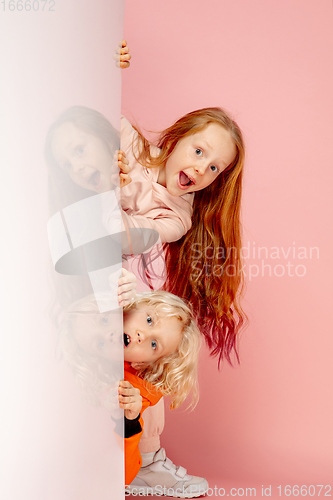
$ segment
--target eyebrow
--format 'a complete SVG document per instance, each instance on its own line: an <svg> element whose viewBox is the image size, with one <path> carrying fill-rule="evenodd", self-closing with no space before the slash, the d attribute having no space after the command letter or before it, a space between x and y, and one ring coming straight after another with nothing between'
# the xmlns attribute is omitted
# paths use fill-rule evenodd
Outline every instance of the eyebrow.
<svg viewBox="0 0 333 500"><path fill-rule="evenodd" d="M225 168L228 166L224 160L220 159L218 159L218 164L222 164L221 165L221 166L225 166ZM212 146L204 139L202 139L202 142L206 144L206 145L209 149L213 150ZM216 165L218 166L220 165Z"/></svg>
<svg viewBox="0 0 333 500"><path fill-rule="evenodd" d="M164 350L165 350L164 344L159 340L158 339L158 343L161 349Z"/></svg>
<svg viewBox="0 0 333 500"><path fill-rule="evenodd" d="M227 168L227 166L228 166L226 162L220 158L217 161L217 165L218 167L220 163L222 167ZM213 152L214 150L210 144L208 144L208 142L204 139L202 139L202 142L204 142L208 148L212 150Z"/></svg>
<svg viewBox="0 0 333 500"><path fill-rule="evenodd" d="M202 143L203 141L209 149L213 150L213 148L211 146L206 140L202 139Z"/></svg>

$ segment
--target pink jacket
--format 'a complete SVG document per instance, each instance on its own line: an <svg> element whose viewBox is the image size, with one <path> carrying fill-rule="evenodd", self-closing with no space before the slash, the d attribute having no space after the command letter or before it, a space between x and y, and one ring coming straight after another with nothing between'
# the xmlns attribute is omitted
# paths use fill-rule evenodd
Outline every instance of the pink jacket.
<svg viewBox="0 0 333 500"><path fill-rule="evenodd" d="M169 194L166 188L157 183L158 173L158 168L149 168L144 167L137 162L133 154L132 144L137 155L136 140L138 134L126 118L122 117L121 124L121 148L125 153L130 165L132 168L130 174L132 181L129 185L121 189L120 193L121 199L121 205L124 212L123 216L129 227L145 227L154 229L159 232L161 243L170 242L179 240L183 235L187 233L191 226L192 207L194 195L192 193L177 197ZM151 146L152 153L157 156L159 150L156 146Z"/></svg>

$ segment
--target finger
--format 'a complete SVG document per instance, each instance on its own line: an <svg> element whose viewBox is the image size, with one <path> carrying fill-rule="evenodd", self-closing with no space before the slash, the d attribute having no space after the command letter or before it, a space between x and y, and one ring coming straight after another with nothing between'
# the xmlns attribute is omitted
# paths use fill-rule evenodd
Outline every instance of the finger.
<svg viewBox="0 0 333 500"><path fill-rule="evenodd" d="M130 168L131 170L131 167L129 167L129 159L128 161L126 157L118 157L118 165L120 166L122 165L126 167L126 168Z"/></svg>
<svg viewBox="0 0 333 500"><path fill-rule="evenodd" d="M118 286L118 295L121 295L126 293L130 293L135 291L136 293L136 285L132 284L133 283L130 283L126 284Z"/></svg>
<svg viewBox="0 0 333 500"><path fill-rule="evenodd" d="M118 397L120 403L124 405L134 404L135 401L134 400L131 396L123 396L121 393Z"/></svg>
<svg viewBox="0 0 333 500"><path fill-rule="evenodd" d="M127 402L129 401L119 401L119 404L120 408L123 408L127 410L132 410L136 411L138 410L140 411L141 402L135 401Z"/></svg>
<svg viewBox="0 0 333 500"><path fill-rule="evenodd" d="M120 188L123 188L130 184L132 181L132 179L124 180L125 179L120 179L120 183L119 184Z"/></svg>
<svg viewBox="0 0 333 500"><path fill-rule="evenodd" d="M119 173L119 177L121 182L125 182L129 183L133 181L132 180L130 176L128 175L130 174L122 173L123 172Z"/></svg>
<svg viewBox="0 0 333 500"><path fill-rule="evenodd" d="M131 287L136 287L137 285L136 277L133 274L132 276L128 276L120 278L118 281L118 287L122 287L126 285L128 285Z"/></svg>
<svg viewBox="0 0 333 500"><path fill-rule="evenodd" d="M118 165L124 165L128 166L129 164L129 162L126 157L118 157Z"/></svg>
<svg viewBox="0 0 333 500"><path fill-rule="evenodd" d="M122 40L122 42L121 40L116 48L116 53L120 54L122 50L126 49L127 48L128 50L127 42L126 40Z"/></svg>
<svg viewBox="0 0 333 500"><path fill-rule="evenodd" d="M141 405L139 402L139 404L135 402L128 403L126 402L119 401L119 406L120 408L135 411L140 411L140 407Z"/></svg>
<svg viewBox="0 0 333 500"><path fill-rule="evenodd" d="M128 381L122 380L119 382L119 387L128 388L133 388L132 384Z"/></svg>
<svg viewBox="0 0 333 500"><path fill-rule="evenodd" d="M122 276L123 277L119 278L118 283L120 285L130 283L135 283L135 287L137 281L136 277L133 273L129 271L125 268L122 268Z"/></svg>
<svg viewBox="0 0 333 500"><path fill-rule="evenodd" d="M118 296L118 298L119 306L122 302L122 307L124 307L124 305L127 305L131 303L135 297L136 295L137 294L133 292L129 292ZM127 304L124 304L125 303Z"/></svg>
<svg viewBox="0 0 333 500"><path fill-rule="evenodd" d="M137 284L135 276L134 278L128 277L124 277L126 278L120 278L118 281L118 289L120 288L126 290L124 291L128 291L129 289L128 287L132 288L136 288ZM125 287L127 288L122 288Z"/></svg>
<svg viewBox="0 0 333 500"><path fill-rule="evenodd" d="M133 389L120 388L118 392L118 399L124 402L133 402L135 395L135 394L133 391ZM120 398L122 399L119 399Z"/></svg>
<svg viewBox="0 0 333 500"><path fill-rule="evenodd" d="M118 399L124 402L133 402L137 401L141 399L141 397L139 389L135 388L131 387L133 388L119 388L118 393Z"/></svg>
<svg viewBox="0 0 333 500"><path fill-rule="evenodd" d="M123 163L120 161L118 161L118 166L122 173L126 173L126 174L130 173L131 169L131 167L127 164Z"/></svg>
<svg viewBox="0 0 333 500"><path fill-rule="evenodd" d="M118 287L118 299L119 303L123 301L130 302L131 302L136 295L137 293L136 286L132 284L130 285L125 285L121 286L127 288L125 289Z"/></svg>
<svg viewBox="0 0 333 500"><path fill-rule="evenodd" d="M121 387L123 388L119 388L119 394L120 394L124 397L130 397L134 398L139 396L140 394L140 393L139 389L133 387L129 388L127 388Z"/></svg>
<svg viewBox="0 0 333 500"><path fill-rule="evenodd" d="M130 62L120 62L119 67L122 68L128 68L130 66Z"/></svg>
<svg viewBox="0 0 333 500"><path fill-rule="evenodd" d="M120 306L120 303L126 302L126 306L127 305L132 302L136 295L137 294L133 291L118 295L118 301ZM121 305L124 307L124 304Z"/></svg>
<svg viewBox="0 0 333 500"><path fill-rule="evenodd" d="M130 184L128 183L132 182L132 180L130 176L128 175L130 174L121 173L119 174L120 182L123 183Z"/></svg>
<svg viewBox="0 0 333 500"><path fill-rule="evenodd" d="M118 284L123 285L121 284L128 283L129 281L133 281L136 279L134 274L129 271L124 267L122 268L121 277L118 281Z"/></svg>
<svg viewBox="0 0 333 500"><path fill-rule="evenodd" d="M135 410L135 408L131 402L131 404L127 404L122 402L119 402L119 406L121 409L128 410L133 410L131 411Z"/></svg>
<svg viewBox="0 0 333 500"><path fill-rule="evenodd" d="M124 187L131 183L132 181L132 179L130 178L125 178L127 179L120 178L120 187Z"/></svg>
<svg viewBox="0 0 333 500"><path fill-rule="evenodd" d="M120 61L122 62L126 61L130 61L131 59L131 55L127 53L125 54L121 53L120 56Z"/></svg>
<svg viewBox="0 0 333 500"><path fill-rule="evenodd" d="M123 55L127 54L129 53L129 49L126 45L126 47L122 47L120 50L120 54Z"/></svg>
<svg viewBox="0 0 333 500"><path fill-rule="evenodd" d="M126 155L125 152L124 152L121 150L117 152L118 154L118 159L126 159Z"/></svg>

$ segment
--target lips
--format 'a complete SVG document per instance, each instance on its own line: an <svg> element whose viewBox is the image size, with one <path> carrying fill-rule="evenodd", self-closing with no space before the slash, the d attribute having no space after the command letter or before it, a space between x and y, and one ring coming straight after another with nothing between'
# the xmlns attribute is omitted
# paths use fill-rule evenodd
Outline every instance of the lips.
<svg viewBox="0 0 333 500"><path fill-rule="evenodd" d="M99 171L97 169L89 178L89 184L90 184L95 187L97 187L99 184L101 179L101 175Z"/></svg>
<svg viewBox="0 0 333 500"><path fill-rule="evenodd" d="M187 188L195 184L195 180L190 177L183 171L182 170L179 174L179 183L182 189L183 188Z"/></svg>
<svg viewBox="0 0 333 500"><path fill-rule="evenodd" d="M129 343L130 345L131 340L130 336L128 334L124 333L123 336L124 342L124 346L125 348L128 347Z"/></svg>

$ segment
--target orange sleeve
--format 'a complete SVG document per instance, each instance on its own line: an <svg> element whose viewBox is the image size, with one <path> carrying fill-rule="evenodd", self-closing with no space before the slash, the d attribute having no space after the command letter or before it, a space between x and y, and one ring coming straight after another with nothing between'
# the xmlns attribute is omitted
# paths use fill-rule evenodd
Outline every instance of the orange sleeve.
<svg viewBox="0 0 333 500"><path fill-rule="evenodd" d="M142 413L147 407L155 405L161 398L162 394L154 388L151 384L147 384L144 380L135 375L134 370L125 361L124 379L130 382L134 387L139 388L142 399L142 409L139 421L143 430L143 425ZM125 484L129 485L133 480L139 471L142 463L141 455L139 449L139 444L143 431L134 435L129 438L124 439L125 443Z"/></svg>

